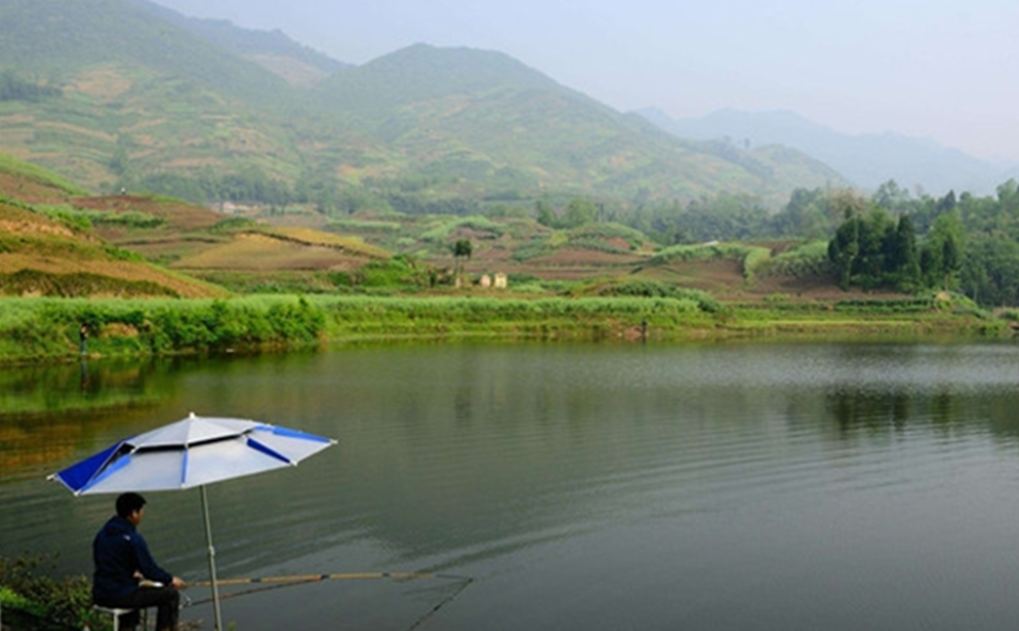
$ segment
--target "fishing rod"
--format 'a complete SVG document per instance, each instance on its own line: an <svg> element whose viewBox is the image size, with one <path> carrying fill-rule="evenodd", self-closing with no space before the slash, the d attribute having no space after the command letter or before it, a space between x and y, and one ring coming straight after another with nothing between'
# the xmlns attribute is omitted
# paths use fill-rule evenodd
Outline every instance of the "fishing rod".
<svg viewBox="0 0 1019 631"><path fill-rule="evenodd" d="M318 582L330 580L375 580L382 579L405 580L419 580L436 579L472 582L473 578L464 576L432 573L410 572L363 572L360 573L304 574L249 578L221 579L216 580L217 586L232 586L265 583L269 584ZM187 586L202 587L211 587L212 581L187 582Z"/></svg>
<svg viewBox="0 0 1019 631"><path fill-rule="evenodd" d="M443 607L456 598L474 581L473 577L447 574L412 572L371 572L369 573L347 573L288 575L265 577L226 579L216 580L217 586L260 585L253 588L229 594L219 594L219 600L227 599L287 587L333 580L378 580L382 579L403 580L448 580L462 583L459 587L411 625L407 631L412 631L420 626ZM184 607L197 606L213 602L213 597L195 602L188 599ZM186 587L211 587L212 581L189 582Z"/></svg>

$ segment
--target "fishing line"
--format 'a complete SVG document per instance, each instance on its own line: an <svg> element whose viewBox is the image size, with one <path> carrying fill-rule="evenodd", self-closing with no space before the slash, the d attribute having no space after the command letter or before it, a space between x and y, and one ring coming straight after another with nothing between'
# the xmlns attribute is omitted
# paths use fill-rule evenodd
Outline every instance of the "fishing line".
<svg viewBox="0 0 1019 631"><path fill-rule="evenodd" d="M414 631L446 605L459 596L473 581L473 577L445 574L406 572L374 572L368 573L319 574L274 576L268 577L228 579L217 580L217 586L256 585L260 586L228 594L219 594L220 601L228 599L287 587L334 580L375 580L388 579L400 581L419 580L447 580L459 582L460 586L452 593L415 621L406 631ZM189 599L185 607L196 606L213 602L213 597L193 602ZM211 587L211 581L199 581L186 584L189 587Z"/></svg>

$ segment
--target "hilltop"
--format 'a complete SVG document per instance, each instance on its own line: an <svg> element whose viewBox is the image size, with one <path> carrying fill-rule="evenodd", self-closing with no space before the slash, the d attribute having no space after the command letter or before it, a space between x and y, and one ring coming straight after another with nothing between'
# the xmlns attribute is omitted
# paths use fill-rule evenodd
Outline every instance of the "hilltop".
<svg viewBox="0 0 1019 631"><path fill-rule="evenodd" d="M716 144L678 140L635 116L622 114L499 52L415 45L356 67L334 62L279 33L255 33L226 24L192 20L140 0L8 0L0 6L0 70L20 84L37 87L38 96L0 100L0 150L56 170L100 193L116 193L122 188L170 194L196 202L225 201L277 204L293 200L311 201L333 215L365 209L468 214L493 203L528 205L539 199L586 195L625 207L676 200L687 201L723 191L756 195L776 206L795 188L840 184L839 174L801 153L760 148L736 152Z"/></svg>
<svg viewBox="0 0 1019 631"><path fill-rule="evenodd" d="M280 30L260 31L240 28L225 20L203 19L188 17L147 0L128 0L135 5L160 18L185 29L227 52L258 64L296 87L312 87L330 74L348 66L292 39Z"/></svg>

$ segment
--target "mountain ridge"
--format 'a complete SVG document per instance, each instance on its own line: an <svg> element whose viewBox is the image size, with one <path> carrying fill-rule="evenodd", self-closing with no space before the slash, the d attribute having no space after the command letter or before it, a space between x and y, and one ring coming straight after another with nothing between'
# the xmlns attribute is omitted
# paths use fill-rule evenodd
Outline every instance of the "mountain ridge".
<svg viewBox="0 0 1019 631"><path fill-rule="evenodd" d="M228 20L198 18L186 16L149 0L127 0L130 4L183 28L227 52L256 63L287 80L292 86L308 88L316 85L334 72L350 66L291 38L280 29L265 31L238 27Z"/></svg>
<svg viewBox="0 0 1019 631"><path fill-rule="evenodd" d="M654 107L636 111L655 124L679 137L705 140L727 138L738 144L748 141L752 144L782 144L802 151L827 164L857 185L872 190L892 179L906 188L917 188L939 195L951 190L985 194L993 191L996 185L1007 178L1003 176L1004 167L968 155L960 150L942 145L933 139L912 137L888 131L853 135L838 132L788 110L751 112L730 108L721 109L698 118L674 119Z"/></svg>

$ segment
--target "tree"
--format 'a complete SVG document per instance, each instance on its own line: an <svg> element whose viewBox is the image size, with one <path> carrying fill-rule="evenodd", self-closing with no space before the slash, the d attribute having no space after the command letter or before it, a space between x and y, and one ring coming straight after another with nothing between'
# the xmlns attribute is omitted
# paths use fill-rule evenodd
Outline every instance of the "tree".
<svg viewBox="0 0 1019 631"><path fill-rule="evenodd" d="M554 228L556 224L556 219L554 211L551 205L547 201L541 200L535 201L536 220L538 223L547 227Z"/></svg>
<svg viewBox="0 0 1019 631"><path fill-rule="evenodd" d="M861 219L851 215L838 229L834 238L829 242L828 251L829 260L834 264L839 271L840 276L839 285L843 290L848 290L851 282L852 272L855 261L859 253L859 235Z"/></svg>
<svg viewBox="0 0 1019 631"><path fill-rule="evenodd" d="M599 209L595 203L587 199L580 197L575 197L568 204L563 220L564 227L569 228L575 228L589 223L593 223L597 220Z"/></svg>
<svg viewBox="0 0 1019 631"><path fill-rule="evenodd" d="M469 260L472 255L472 245L469 239L458 239L453 246L453 252L456 265L456 270L457 276L462 275L463 269L463 264L462 260L465 258Z"/></svg>
<svg viewBox="0 0 1019 631"><path fill-rule="evenodd" d="M914 289L918 283L920 278L920 269L917 257L915 229L908 213L900 216L888 255L890 268L895 278L896 284L902 289Z"/></svg>
<svg viewBox="0 0 1019 631"><path fill-rule="evenodd" d="M961 289L975 301L985 305L1006 306L1019 304L1019 245L1012 239L1002 236L977 235L967 249L964 262L960 274Z"/></svg>
<svg viewBox="0 0 1019 631"><path fill-rule="evenodd" d="M850 191L840 191L832 195L829 199L829 205L840 211L845 220L838 228L834 237L829 243L828 252L829 260L836 266L840 273L840 280L839 285L845 290L849 288L854 270L858 265L857 260L861 253L861 242L865 232L864 223L862 218L867 205L866 201Z"/></svg>
<svg viewBox="0 0 1019 631"><path fill-rule="evenodd" d="M939 286L947 290L954 288L963 261L966 236L958 210L954 210L937 217L921 252L921 269L926 283L930 286Z"/></svg>
<svg viewBox="0 0 1019 631"><path fill-rule="evenodd" d="M880 186L872 198L873 203L895 214L900 214L907 211L911 203L911 198L908 189L902 189L893 179L886 182Z"/></svg>
<svg viewBox="0 0 1019 631"><path fill-rule="evenodd" d="M775 230L777 234L813 238L819 238L823 235L830 234L836 225L828 221L825 211L827 202L825 191L820 188L812 189L797 188L792 193L788 202L781 212L774 217Z"/></svg>

